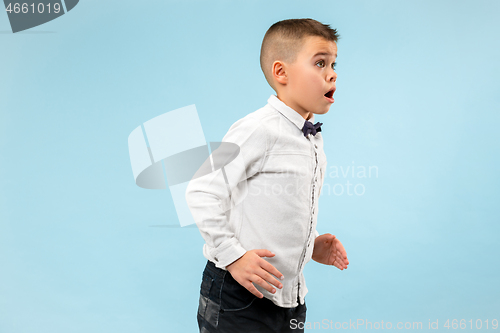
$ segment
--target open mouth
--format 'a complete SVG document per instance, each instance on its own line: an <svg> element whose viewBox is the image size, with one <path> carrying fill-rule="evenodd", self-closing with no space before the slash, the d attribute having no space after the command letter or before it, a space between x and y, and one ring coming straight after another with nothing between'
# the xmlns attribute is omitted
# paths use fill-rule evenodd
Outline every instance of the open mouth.
<svg viewBox="0 0 500 333"><path fill-rule="evenodd" d="M334 93L335 89L332 88L332 89L325 94L323 95L328 98L332 98Z"/></svg>

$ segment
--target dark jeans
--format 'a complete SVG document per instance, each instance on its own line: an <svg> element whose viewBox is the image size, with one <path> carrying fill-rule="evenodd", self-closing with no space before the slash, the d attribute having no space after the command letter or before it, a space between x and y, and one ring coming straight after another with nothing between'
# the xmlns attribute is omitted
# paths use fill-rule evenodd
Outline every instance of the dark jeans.
<svg viewBox="0 0 500 333"><path fill-rule="evenodd" d="M285 308L277 306L270 300L265 297L261 299L255 296L237 282L228 271L217 268L212 262L208 261L203 273L202 278L200 297L197 319L201 333L270 333L303 332L305 330L297 328L298 324L302 327L306 319L306 307L305 303L294 308Z"/></svg>

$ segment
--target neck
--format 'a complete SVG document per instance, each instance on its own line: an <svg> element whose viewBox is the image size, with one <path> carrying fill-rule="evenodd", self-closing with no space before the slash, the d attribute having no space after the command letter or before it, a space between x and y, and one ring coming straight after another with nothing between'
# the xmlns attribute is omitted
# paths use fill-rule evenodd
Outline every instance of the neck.
<svg viewBox="0 0 500 333"><path fill-rule="evenodd" d="M277 93L277 95L276 96L284 103L298 113L306 120L308 120L312 118L312 113L307 111L303 109L299 106L291 102L288 101L291 100L281 94Z"/></svg>

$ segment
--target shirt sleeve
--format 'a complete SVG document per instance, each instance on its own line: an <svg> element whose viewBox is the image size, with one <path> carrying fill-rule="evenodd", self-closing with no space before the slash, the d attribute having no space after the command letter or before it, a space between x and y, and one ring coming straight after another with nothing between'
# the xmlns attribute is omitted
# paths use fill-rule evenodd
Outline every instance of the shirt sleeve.
<svg viewBox="0 0 500 333"><path fill-rule="evenodd" d="M315 229L315 237L318 237L320 235L318 231Z"/></svg>
<svg viewBox="0 0 500 333"><path fill-rule="evenodd" d="M236 144L239 148L239 152L233 160L219 168L205 175L192 179L189 183L186 190L186 201L201 234L205 241L209 254L216 262L216 266L223 269L246 253L246 251L235 236L234 227L229 221L231 210L235 202L241 199L244 194L242 190L242 183L253 176L262 169L267 147L267 132L259 122L252 118L244 117L233 124L222 140L221 148L225 142ZM213 164L213 157L217 155L216 149L211 156Z"/></svg>

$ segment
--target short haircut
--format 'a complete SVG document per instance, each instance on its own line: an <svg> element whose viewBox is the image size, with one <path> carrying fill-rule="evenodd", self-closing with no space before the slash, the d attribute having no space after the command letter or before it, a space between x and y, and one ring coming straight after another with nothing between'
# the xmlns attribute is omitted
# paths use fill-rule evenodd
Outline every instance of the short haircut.
<svg viewBox="0 0 500 333"><path fill-rule="evenodd" d="M261 68L267 81L274 90L272 78L272 64L277 60L292 63L296 60L296 57L303 45L306 37L311 36L319 36L329 41L336 42L340 37L335 29L330 28L330 26L321 23L313 19L307 18L303 19L289 19L280 21L273 24L267 31L263 39L260 56L260 62Z"/></svg>

